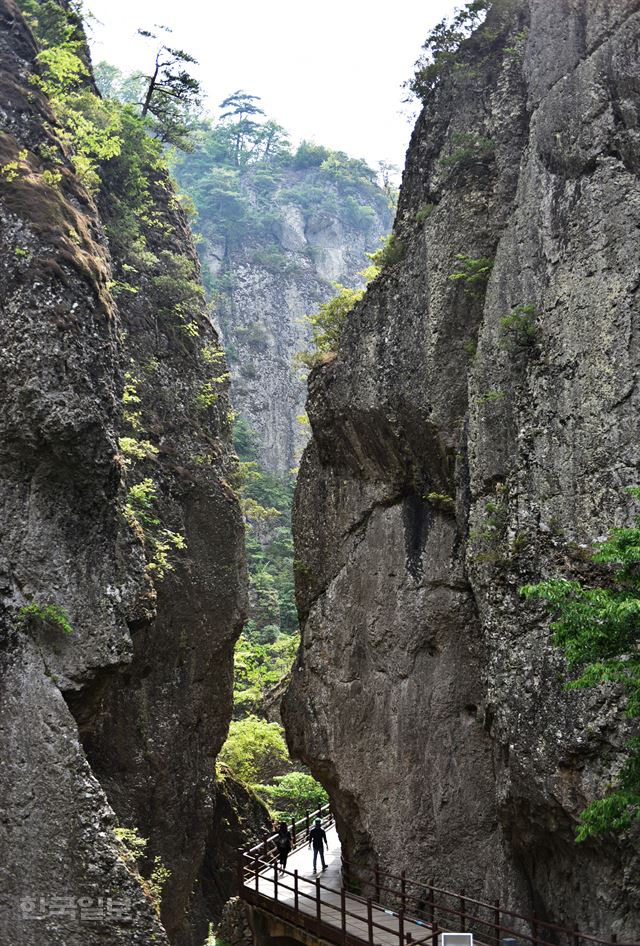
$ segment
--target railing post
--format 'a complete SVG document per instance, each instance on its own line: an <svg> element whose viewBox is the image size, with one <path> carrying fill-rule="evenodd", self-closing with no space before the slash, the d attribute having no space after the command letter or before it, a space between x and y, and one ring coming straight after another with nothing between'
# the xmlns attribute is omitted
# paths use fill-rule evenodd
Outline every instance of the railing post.
<svg viewBox="0 0 640 946"><path fill-rule="evenodd" d="M501 919L500 904L497 898L494 902L494 913L495 935L495 942L496 946L501 946L501 942L500 919Z"/></svg>
<svg viewBox="0 0 640 946"><path fill-rule="evenodd" d="M398 914L398 928L399 942L399 946L404 946L404 911L400 910Z"/></svg>
<svg viewBox="0 0 640 946"><path fill-rule="evenodd" d="M429 884L429 894L428 901L430 921L430 925L433 927L435 920L434 898L433 881L431 880Z"/></svg>
<svg viewBox="0 0 640 946"><path fill-rule="evenodd" d="M341 888L341 899L340 903L341 917L341 922L342 940L343 946L346 946L347 928L346 919L346 892L343 885Z"/></svg>
<svg viewBox="0 0 640 946"><path fill-rule="evenodd" d="M274 887L274 900L277 901L278 899L278 865L276 861L273 867L274 877L273 881Z"/></svg>
<svg viewBox="0 0 640 946"><path fill-rule="evenodd" d="M372 900L370 896L367 900L367 914L368 934L368 938L369 946L373 946L373 921Z"/></svg>
<svg viewBox="0 0 640 946"><path fill-rule="evenodd" d="M321 897L320 882L319 878L316 878L316 918L318 926L318 933L320 928L321 920Z"/></svg>
<svg viewBox="0 0 640 946"><path fill-rule="evenodd" d="M374 870L374 898L376 902L380 902L380 875L379 866L377 863Z"/></svg>
<svg viewBox="0 0 640 946"><path fill-rule="evenodd" d="M259 856L256 850L255 857L254 865L255 877L255 890L258 891L259 889Z"/></svg>
<svg viewBox="0 0 640 946"><path fill-rule="evenodd" d="M310 829L310 814L308 810L305 811L306 828L307 834L309 833Z"/></svg>
<svg viewBox="0 0 640 946"><path fill-rule="evenodd" d="M574 924L573 929L573 946L580 946L580 942L579 929L577 924Z"/></svg>
<svg viewBox="0 0 640 946"><path fill-rule="evenodd" d="M298 914L299 912L299 880L298 871L296 868L294 871L294 905L295 913Z"/></svg>
<svg viewBox="0 0 640 946"><path fill-rule="evenodd" d="M466 908L465 889L463 888L461 893L460 900L460 915L461 931L466 933Z"/></svg>
<svg viewBox="0 0 640 946"><path fill-rule="evenodd" d="M617 934L613 933L611 934L610 943L614 946L617 944Z"/></svg>
<svg viewBox="0 0 640 946"><path fill-rule="evenodd" d="M401 907L404 912L406 909L406 873L403 869L401 872Z"/></svg>
<svg viewBox="0 0 640 946"><path fill-rule="evenodd" d="M439 931L439 927L437 922L433 922L432 938L432 942L433 946L437 946Z"/></svg>
<svg viewBox="0 0 640 946"><path fill-rule="evenodd" d="M538 943L538 928L537 915L535 912L532 914L531 929L531 933L534 946Z"/></svg>
<svg viewBox="0 0 640 946"><path fill-rule="evenodd" d="M264 851L265 859L268 859L268 845L269 835L265 833L263 842L264 846Z"/></svg>

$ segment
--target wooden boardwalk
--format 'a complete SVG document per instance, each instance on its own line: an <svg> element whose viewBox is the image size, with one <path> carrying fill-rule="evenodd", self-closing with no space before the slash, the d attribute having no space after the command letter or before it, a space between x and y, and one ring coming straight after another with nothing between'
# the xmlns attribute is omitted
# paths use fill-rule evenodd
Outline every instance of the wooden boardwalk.
<svg viewBox="0 0 640 946"><path fill-rule="evenodd" d="M263 897L295 912L316 920L335 931L336 942L341 940L344 922L349 938L366 943L370 943L370 930L369 909L373 926L373 942L378 946L406 946L406 942L423 940L431 934L428 924L406 918L401 919L398 914L375 903L370 906L364 899L342 891L341 847L335 826L326 828L329 849L325 853L326 870L322 871L318 856L318 873L313 874L313 855L306 845L291 853L288 860L285 874L278 873L277 884L274 877L274 870L271 866L259 872L256 890L255 876L245 881L246 885ZM343 922L342 899L344 899L346 915ZM318 901L318 883L320 896Z"/></svg>
<svg viewBox="0 0 640 946"><path fill-rule="evenodd" d="M290 826L296 849L289 856L285 872L279 872L275 864L275 836L266 837L250 849L240 852L240 896L258 909L298 928L313 939L342 946L437 946L440 933L446 930L473 933L476 945L501 946L503 938L516 939L519 946L640 946L640 941L619 943L614 933L607 938L553 923L536 915L525 916L507 908L497 900L491 902L475 899L465 894L440 888L428 882L407 878L403 870L399 875L361 866L356 871L342 858L340 843L328 805L317 811L326 832L329 850L325 852L326 870L313 873L313 853L304 842L315 816L308 815ZM375 896L366 898L351 892L355 880L360 881L363 875L368 879L364 888ZM385 900L395 907L385 907Z"/></svg>

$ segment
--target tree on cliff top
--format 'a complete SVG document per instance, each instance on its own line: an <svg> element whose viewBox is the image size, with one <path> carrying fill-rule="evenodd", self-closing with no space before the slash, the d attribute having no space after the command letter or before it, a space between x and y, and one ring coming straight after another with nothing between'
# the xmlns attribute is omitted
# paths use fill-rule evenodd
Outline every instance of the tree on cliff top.
<svg viewBox="0 0 640 946"><path fill-rule="evenodd" d="M154 121L154 130L161 140L184 150L190 150L191 146L189 136L193 122L192 118L194 111L200 108L200 83L191 75L186 66L198 64L195 58L183 50L166 45L159 34L140 28L137 33L144 38L159 41L152 70L149 75L141 75L145 82L144 98L141 102L141 118L151 116ZM155 28L162 33L171 33L170 28L162 25Z"/></svg>
<svg viewBox="0 0 640 946"><path fill-rule="evenodd" d="M443 76L455 62L461 45L481 23L492 5L492 0L473 0L458 10L451 21L444 19L430 32L423 46L423 53L417 62L415 75L407 84L411 92L424 102L435 89Z"/></svg>
<svg viewBox="0 0 640 946"><path fill-rule="evenodd" d="M549 580L522 588L522 594L527 598L540 598L557 618L551 626L556 644L564 650L570 668L582 668L579 677L566 685L568 689L595 687L605 683L620 683L627 696L626 716L636 719L640 716L640 515L632 527L613 529L605 542L601 544L592 559L595 564L613 566L606 586L587 587L583 582L564 579ZM636 736L627 743L628 754L618 777L617 786L605 797L595 801L582 813L576 836L578 841L612 830L618 831L630 827L634 820L640 820L640 737ZM634 487L627 491L640 500L640 488Z"/></svg>

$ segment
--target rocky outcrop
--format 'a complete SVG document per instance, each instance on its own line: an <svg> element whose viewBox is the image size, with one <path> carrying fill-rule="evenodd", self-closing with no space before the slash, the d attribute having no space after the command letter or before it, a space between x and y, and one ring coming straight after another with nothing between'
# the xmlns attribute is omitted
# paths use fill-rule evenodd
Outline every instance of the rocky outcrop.
<svg viewBox="0 0 640 946"><path fill-rule="evenodd" d="M236 780L223 768L219 767L216 788L214 817L212 821L198 882L198 892L201 904L201 913L208 921L222 919L230 914L226 906L239 892L238 870L239 862L238 851L247 849L273 830L273 823L265 805L250 789Z"/></svg>
<svg viewBox="0 0 640 946"><path fill-rule="evenodd" d="M243 527L237 499L228 485L230 425L224 360L198 287L198 265L186 224L165 174L157 167L149 179L149 221L137 236L138 267L117 239L104 237L116 202L125 200L127 178L108 178L95 203L78 179L45 96L30 80L38 48L12 0L0 0L0 293L2 297L0 495L4 512L0 551L2 799L1 940L24 946L62 939L69 945L168 942L154 908L112 830L117 821L148 839L149 871L156 856L171 873L163 894L163 922L173 944L191 943L190 904L213 814L215 756L225 737L231 710L232 649L242 624L245 601ZM173 296L177 286L190 294L188 331Z"/></svg>
<svg viewBox="0 0 640 946"><path fill-rule="evenodd" d="M619 765L626 734L615 689L566 693L562 659L550 644L545 617L518 596L519 586L542 575L569 574L581 568L581 550L631 515L622 489L637 480L638 259L637 230L640 215L638 105L640 14L637 3L496 1L485 24L462 46L454 72L442 80L419 119L409 149L395 229L399 261L385 270L350 317L336 360L312 373L307 404L314 436L302 460L295 511L298 598L304 635L283 712L291 747L329 789L348 858L459 888L598 933L637 937L640 905L636 832L575 845L576 818L587 803L602 794Z"/></svg>

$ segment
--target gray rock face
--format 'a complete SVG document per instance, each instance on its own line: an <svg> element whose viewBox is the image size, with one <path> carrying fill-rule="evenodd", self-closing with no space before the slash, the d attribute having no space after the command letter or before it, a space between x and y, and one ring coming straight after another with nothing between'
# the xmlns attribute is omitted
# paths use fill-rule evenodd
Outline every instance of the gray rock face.
<svg viewBox="0 0 640 946"><path fill-rule="evenodd" d="M237 248L229 248L222 259L214 246L204 257L214 264L213 272L231 277L231 288L219 298L216 313L225 346L230 354L232 373L231 395L234 408L259 435L261 463L267 471L287 474L297 463L307 435L296 418L304 412L305 386L293 364L294 356L308 346L309 326L302 320L335 294L334 282L354 286L363 284L359 274L369 262L365 254L379 248L379 240L391 228L391 215L378 207L367 230L350 223L345 214L319 215L290 204L276 208L281 219L267 244L249 239ZM290 172L290 188L314 176L311 172ZM266 248L276 255L277 263L267 266L260 258ZM330 185L322 182L321 187L327 193L333 193ZM341 198L336 192L335 201L339 206Z"/></svg>
<svg viewBox="0 0 640 946"><path fill-rule="evenodd" d="M308 406L314 436L303 458L296 500L297 590L303 621L303 641L283 711L291 747L329 788L349 858L459 889L597 933L639 937L638 833L574 845L574 826L582 808L605 791L627 735L616 690L565 692L563 660L551 646L545 617L519 597L518 587L542 575L581 573L581 549L631 517L622 489L637 482L638 240L640 215L638 105L640 15L637 3L562 3L496 2L486 24L464 45L455 77L443 81L417 123L410 147L395 228L405 257L382 274L350 317L337 359L311 374ZM459 257L494 260L488 284L448 278L465 267ZM501 319L525 306L533 325L531 344L509 334Z"/></svg>
<svg viewBox="0 0 640 946"><path fill-rule="evenodd" d="M116 304L108 287L124 277L127 260L108 247L103 229L112 195L100 195L99 208L77 180L45 97L29 81L37 49L12 0L0 0L0 296L3 302L0 348L0 501L3 511L0 544L0 755L0 847L0 942L23 946L63 941L69 946L169 942L145 888L112 832L117 820L148 838L149 872L156 855L172 873L163 895L163 921L173 943L202 942L201 918L190 928L190 902L210 832L214 801L214 764L231 716L232 647L242 625L246 596L242 522L237 499L226 483L230 451L229 401L224 383L208 398L199 397L213 375L226 369L202 300L186 334L159 294L168 254L197 280L197 260L183 215L176 209L165 174L150 182L156 228L146 235L147 265L135 293ZM172 551L173 569L158 577L158 548L126 509L131 487L148 478L154 485L153 513L161 528L184 537L185 548ZM122 407L125 376L136 379L136 416L152 449L138 462L123 456L123 437L132 435ZM128 916L81 916L79 899L127 900ZM19 612L27 604L65 608L74 632L37 614L21 621ZM19 903L31 897L45 900L43 920ZM58 157L59 184L44 175L52 149ZM56 915L54 896L74 899Z"/></svg>

